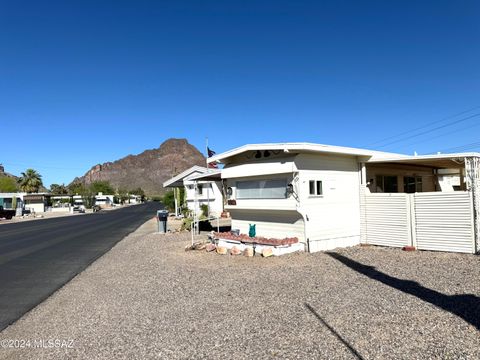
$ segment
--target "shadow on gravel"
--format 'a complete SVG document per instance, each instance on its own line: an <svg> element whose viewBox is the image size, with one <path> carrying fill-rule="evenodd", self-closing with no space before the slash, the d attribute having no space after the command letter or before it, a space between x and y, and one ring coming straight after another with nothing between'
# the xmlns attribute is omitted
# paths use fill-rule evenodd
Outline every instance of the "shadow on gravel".
<svg viewBox="0 0 480 360"><path fill-rule="evenodd" d="M351 346L349 342L348 342L336 332L334 328L329 325L316 311L316 310L307 303L304 303L305 307L326 327L327 327L334 336L345 345L352 354L358 358L358 359L363 360L363 357Z"/></svg>
<svg viewBox="0 0 480 360"><path fill-rule="evenodd" d="M375 267L362 264L349 258L333 252L327 252L327 255L339 261L350 268L372 279L408 294L412 295L424 301L432 304L461 318L475 327L480 331L480 298L472 294L452 295L447 295L425 287L417 282L408 280L404 280L396 278L375 269Z"/></svg>

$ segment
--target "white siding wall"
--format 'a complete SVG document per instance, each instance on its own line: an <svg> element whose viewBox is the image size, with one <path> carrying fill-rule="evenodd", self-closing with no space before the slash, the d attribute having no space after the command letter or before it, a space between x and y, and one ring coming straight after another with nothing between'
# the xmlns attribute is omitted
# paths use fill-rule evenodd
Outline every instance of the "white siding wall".
<svg viewBox="0 0 480 360"><path fill-rule="evenodd" d="M326 155L313 155L303 154L296 157L296 164L299 170L299 180L297 184L297 192L300 198L301 210L308 217L307 228L307 236L310 242L310 251L328 250L332 248L356 245L360 242L360 229L359 176L357 159L353 157ZM318 197L309 195L309 180L322 180L323 195Z"/></svg>
<svg viewBox="0 0 480 360"><path fill-rule="evenodd" d="M296 171L295 162L294 163L295 156L291 155L285 156L283 153L278 155L273 155L267 158L256 159L254 158L243 158L241 163L228 164L222 171L222 178L239 178L247 176L263 176L272 174L287 173L292 173Z"/></svg>
<svg viewBox="0 0 480 360"><path fill-rule="evenodd" d="M254 211L238 210L231 211L232 219L232 229L239 229L242 234L248 234L249 230L249 224L256 224L256 232L257 236L272 237L282 239L288 237L298 237L300 242L304 242L304 225L303 220L300 214L294 211L268 211L258 210Z"/></svg>
<svg viewBox="0 0 480 360"><path fill-rule="evenodd" d="M27 204L26 203L25 208L29 209L34 212L37 213L45 212L45 205L42 203L36 203L32 204Z"/></svg>
<svg viewBox="0 0 480 360"><path fill-rule="evenodd" d="M209 204L211 213L214 215L220 215L223 210L223 197L221 189L221 182L212 182L211 187L207 184L197 184L203 186L203 190L202 195L197 194L197 200L198 204L196 209L197 213L200 209L200 205L205 204ZM187 185L185 187L187 207L191 210L194 211L195 193L194 189L189 189ZM193 181L186 181L189 185L193 185Z"/></svg>

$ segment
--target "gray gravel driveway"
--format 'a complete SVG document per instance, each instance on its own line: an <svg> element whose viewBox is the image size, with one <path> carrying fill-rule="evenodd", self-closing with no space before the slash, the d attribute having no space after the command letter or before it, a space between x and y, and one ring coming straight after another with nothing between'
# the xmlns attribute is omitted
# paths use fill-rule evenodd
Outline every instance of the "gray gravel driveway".
<svg viewBox="0 0 480 360"><path fill-rule="evenodd" d="M0 339L35 340L46 346L24 349L0 349L0 359L140 359L149 358L172 359L277 359L480 359L480 334L478 322L480 315L480 258L472 255L426 252L404 252L400 250L375 247L355 247L330 253L294 254L276 258L251 258L226 256L198 251L184 252L184 246L189 243L189 234L153 235L153 224L149 223L119 243L109 252L47 300L0 334ZM64 347L48 346L48 340L64 340Z"/></svg>

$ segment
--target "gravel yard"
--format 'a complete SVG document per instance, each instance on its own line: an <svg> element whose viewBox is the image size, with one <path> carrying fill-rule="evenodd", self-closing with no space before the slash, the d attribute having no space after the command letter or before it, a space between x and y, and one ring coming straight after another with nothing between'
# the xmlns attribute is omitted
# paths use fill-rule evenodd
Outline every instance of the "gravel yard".
<svg viewBox="0 0 480 360"><path fill-rule="evenodd" d="M109 252L50 298L0 334L0 339L47 340L52 339L73 340L73 348L45 349L0 349L0 359L142 359L146 358L183 359L269 359L273 358L304 359L432 359L476 359L480 358L480 256L427 252L404 252L400 250L374 247L355 247L330 253L294 254L281 257L253 258L226 256L200 251L184 252L184 246L190 243L190 234L184 233L161 235L152 233L155 223L151 221L119 243Z"/></svg>

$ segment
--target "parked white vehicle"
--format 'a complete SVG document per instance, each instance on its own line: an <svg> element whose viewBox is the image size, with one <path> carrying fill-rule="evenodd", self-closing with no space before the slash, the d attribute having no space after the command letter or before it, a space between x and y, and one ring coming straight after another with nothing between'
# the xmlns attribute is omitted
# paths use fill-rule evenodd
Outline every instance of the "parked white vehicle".
<svg viewBox="0 0 480 360"><path fill-rule="evenodd" d="M80 198L82 197L77 198L74 195L73 211L76 212L84 213L85 211L85 207L82 199Z"/></svg>

